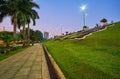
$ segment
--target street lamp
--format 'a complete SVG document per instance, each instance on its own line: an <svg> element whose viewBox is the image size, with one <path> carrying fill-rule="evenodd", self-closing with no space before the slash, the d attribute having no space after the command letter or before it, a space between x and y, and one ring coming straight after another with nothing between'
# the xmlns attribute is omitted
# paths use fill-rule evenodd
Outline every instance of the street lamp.
<svg viewBox="0 0 120 79"><path fill-rule="evenodd" d="M63 24L60 24L61 32L61 36L63 31L62 28Z"/></svg>
<svg viewBox="0 0 120 79"><path fill-rule="evenodd" d="M79 8L81 8L81 11L83 11L83 17L84 27L85 25L85 19L86 13L85 15L86 5L83 5Z"/></svg>

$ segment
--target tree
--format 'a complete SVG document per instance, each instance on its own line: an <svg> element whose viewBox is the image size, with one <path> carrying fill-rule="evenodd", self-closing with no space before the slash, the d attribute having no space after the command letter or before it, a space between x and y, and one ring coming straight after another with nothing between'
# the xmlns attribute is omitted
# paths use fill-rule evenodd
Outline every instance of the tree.
<svg viewBox="0 0 120 79"><path fill-rule="evenodd" d="M4 1L1 0L2 3L0 5L1 5L0 8L0 14L1 12L0 17L0 21L2 21L4 17L9 16L11 16L11 18L13 21L13 26L14 34L13 32L14 43L14 47L16 47L16 38L15 40L16 36L16 32L17 22L17 14L20 13L18 12L22 10L24 5L26 4L21 1L23 0L19 1L21 0L2 0ZM22 7L21 5L22 2ZM24 8L25 10L25 7Z"/></svg>
<svg viewBox="0 0 120 79"><path fill-rule="evenodd" d="M101 22L102 22L104 27L106 24L107 26L107 20L108 19L105 18L101 19L100 23Z"/></svg>
<svg viewBox="0 0 120 79"><path fill-rule="evenodd" d="M86 31L90 28L88 26L83 26L83 31Z"/></svg>
<svg viewBox="0 0 120 79"><path fill-rule="evenodd" d="M35 30L30 29L30 39L32 42L36 42L34 41L39 42L43 42L44 40L42 32L38 30L34 31Z"/></svg>
<svg viewBox="0 0 120 79"><path fill-rule="evenodd" d="M16 31L17 23L18 23L24 27L22 28L24 29L26 22L26 16L27 14L31 14L31 10L35 7L32 6L34 6L38 7L37 3L36 5L32 0L0 0L1 1L0 4L0 21L2 21L5 16L11 16L11 18L13 22L14 34L13 33L14 41L14 47L16 47L16 38L15 40L16 35ZM18 22L18 16L19 18L20 21ZM21 23L23 24L20 24Z"/></svg>
<svg viewBox="0 0 120 79"><path fill-rule="evenodd" d="M35 33L35 41L38 42L43 42L44 40L42 32L41 32L38 30L36 30Z"/></svg>
<svg viewBox="0 0 120 79"><path fill-rule="evenodd" d="M2 41L4 41L6 51L6 55L8 52L10 51L8 51L10 42L13 40L13 32L9 32L5 31L4 32L0 32L0 37Z"/></svg>
<svg viewBox="0 0 120 79"><path fill-rule="evenodd" d="M83 26L83 28L89 28L87 26Z"/></svg>
<svg viewBox="0 0 120 79"><path fill-rule="evenodd" d="M25 42L26 38L25 35L26 37L25 32L25 25L28 24L28 30L27 41L29 41L30 33L29 35L30 30L29 32L31 19L33 21L33 25L35 25L36 24L35 19L38 19L39 18L38 13L32 8L39 8L39 6L35 3L30 1L26 2L30 5L28 6L27 7L27 11L23 11L17 14L20 16L17 17L18 21L18 24L19 28L22 24L23 29L22 34L23 32L23 47L25 47Z"/></svg>
<svg viewBox="0 0 120 79"><path fill-rule="evenodd" d="M33 25L36 25L36 23L35 19L39 19L39 15L38 14L35 10L31 9L30 10L31 14L30 14L26 16L27 20L28 27L27 34L28 38L27 36L28 43L29 45L30 35L30 25L31 19L33 21ZM38 5L34 3L29 3L31 4L31 8L35 7L38 8L40 7Z"/></svg>

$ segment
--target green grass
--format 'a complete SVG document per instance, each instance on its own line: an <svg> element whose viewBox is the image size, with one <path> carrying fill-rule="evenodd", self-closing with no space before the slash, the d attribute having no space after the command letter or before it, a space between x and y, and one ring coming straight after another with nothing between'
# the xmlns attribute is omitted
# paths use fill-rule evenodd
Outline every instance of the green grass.
<svg viewBox="0 0 120 79"><path fill-rule="evenodd" d="M72 38L74 38L81 35L81 32L74 32L74 33L67 35L66 35L60 39Z"/></svg>
<svg viewBox="0 0 120 79"><path fill-rule="evenodd" d="M46 47L47 45L48 50L53 57L64 73L67 78L70 79L120 79L120 22L114 25L107 28L107 30L95 33L93 35L89 36L85 39L81 40L67 40L55 41L51 41L45 42Z"/></svg>
<svg viewBox="0 0 120 79"><path fill-rule="evenodd" d="M1 54L0 57L0 61L4 60L5 59L14 55L28 48L29 47L26 48L18 47L17 50L14 51L10 51L9 54L5 55L7 54Z"/></svg>

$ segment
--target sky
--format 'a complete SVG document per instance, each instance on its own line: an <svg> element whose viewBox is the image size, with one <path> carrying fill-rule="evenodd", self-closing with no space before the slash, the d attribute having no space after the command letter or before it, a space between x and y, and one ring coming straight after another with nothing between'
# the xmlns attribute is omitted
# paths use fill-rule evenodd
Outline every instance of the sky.
<svg viewBox="0 0 120 79"><path fill-rule="evenodd" d="M85 18L86 25L90 28L94 27L96 24L97 22L99 25L101 24L100 21L102 18L106 18L108 21L109 24L112 21L120 21L120 0L32 0L35 2L40 6L40 9L36 9L40 17L40 19L36 20L36 26L33 26L31 22L31 28L35 30L39 30L43 32L49 32L51 38L52 37L56 35L60 35L61 33L65 33L66 31L71 32L75 32L81 30L82 30L83 24L83 12L80 7L83 5L86 5L87 7L85 11L85 13L88 15ZM13 28L10 21L10 17L6 17L0 25L0 30L4 30L2 29L8 30L12 30ZM6 28L3 28L4 27Z"/></svg>

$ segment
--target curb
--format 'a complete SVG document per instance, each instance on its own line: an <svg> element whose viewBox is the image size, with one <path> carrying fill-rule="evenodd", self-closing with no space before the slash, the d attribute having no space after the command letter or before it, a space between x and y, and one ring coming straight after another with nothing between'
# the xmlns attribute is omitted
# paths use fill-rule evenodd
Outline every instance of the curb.
<svg viewBox="0 0 120 79"><path fill-rule="evenodd" d="M46 57L44 51L44 49L41 43L42 51L43 51L42 56L42 78L45 79L52 79L50 78L49 69L47 63Z"/></svg>
<svg viewBox="0 0 120 79"><path fill-rule="evenodd" d="M42 45L45 53L48 66L50 68L51 65L52 67L52 69L48 69L50 70L49 71L51 74L51 70L52 70L52 74L50 75L51 77L51 79L66 79L66 78L61 70L57 64L49 53L46 47L44 46L46 45Z"/></svg>

